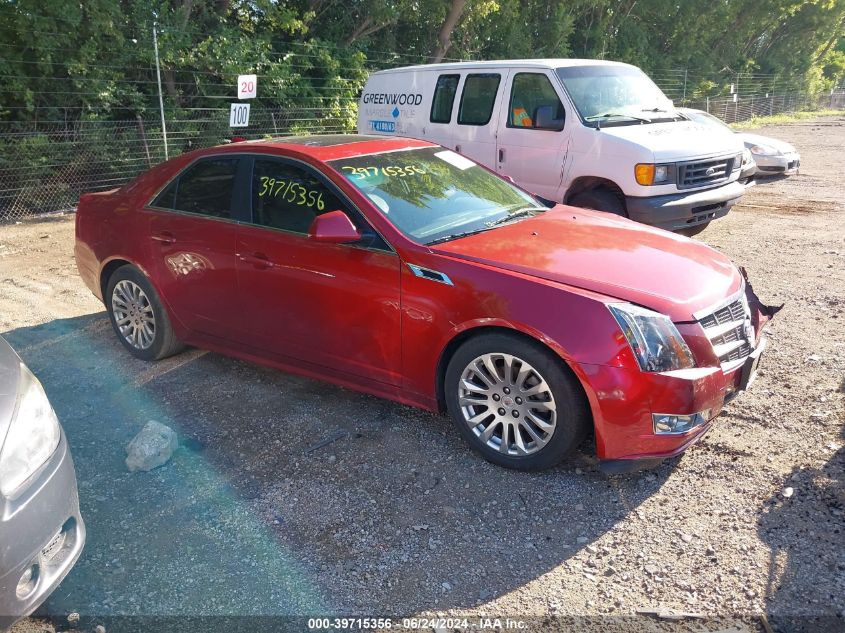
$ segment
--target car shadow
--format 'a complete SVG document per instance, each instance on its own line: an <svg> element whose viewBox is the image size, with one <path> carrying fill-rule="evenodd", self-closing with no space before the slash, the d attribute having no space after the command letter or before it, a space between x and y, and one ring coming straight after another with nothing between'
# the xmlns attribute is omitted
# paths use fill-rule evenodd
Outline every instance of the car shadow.
<svg viewBox="0 0 845 633"><path fill-rule="evenodd" d="M845 427L840 432L839 443L826 446L831 458L818 468L797 467L784 479L780 490L763 504L758 522L758 533L761 540L769 545L770 551L765 599L769 621L774 630L801 633L822 633L845 630L845 522L845 448L841 447L845 436ZM813 578L813 595L806 595L807 578Z"/></svg>
<svg viewBox="0 0 845 633"><path fill-rule="evenodd" d="M490 465L468 449L446 418L351 391L195 349L154 364L133 359L115 339L104 312L9 331L3 334L42 382L65 429L76 464L82 514L88 527L88 540L81 559L41 611L58 617L73 611L92 617L115 615L319 614L328 613L406 615L425 610L473 607L514 590L561 565L611 529L663 486L676 461L639 475L607 477L596 471L594 458L585 453L561 467L542 473L516 472ZM126 444L151 418L172 426L180 436L180 447L168 464L150 472L129 473L124 464Z"/></svg>
<svg viewBox="0 0 845 633"><path fill-rule="evenodd" d="M759 184L773 184L788 179L789 177L798 174L788 174L773 172L758 172L754 175L755 181Z"/></svg>

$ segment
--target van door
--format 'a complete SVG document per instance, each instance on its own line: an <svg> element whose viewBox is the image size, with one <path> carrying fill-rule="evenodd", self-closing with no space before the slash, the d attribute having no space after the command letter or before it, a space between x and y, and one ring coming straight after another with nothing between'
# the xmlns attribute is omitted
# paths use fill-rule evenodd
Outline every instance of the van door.
<svg viewBox="0 0 845 633"><path fill-rule="evenodd" d="M465 155L487 166L492 169L496 169L496 130L501 108L501 96L504 86L502 72L469 72L464 76L452 142L449 146L454 147L456 151Z"/></svg>
<svg viewBox="0 0 845 633"><path fill-rule="evenodd" d="M512 69L508 74L504 89L503 106L499 114L496 150L496 171L511 178L524 189L550 200L560 201L562 193L561 187L567 150L573 124L567 118L563 100L555 87L555 80L550 71L534 69Z"/></svg>

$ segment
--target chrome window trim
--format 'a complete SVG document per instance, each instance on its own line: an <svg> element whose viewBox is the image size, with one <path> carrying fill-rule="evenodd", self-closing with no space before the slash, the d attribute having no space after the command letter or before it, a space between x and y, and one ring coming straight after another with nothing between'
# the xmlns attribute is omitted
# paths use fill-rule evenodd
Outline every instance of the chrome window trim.
<svg viewBox="0 0 845 633"><path fill-rule="evenodd" d="M246 224L243 221L230 218L225 218L186 211L182 211L159 207L147 206L143 209L152 211L161 212L177 215L195 219L202 219L236 225Z"/></svg>
<svg viewBox="0 0 845 633"><path fill-rule="evenodd" d="M144 206L144 209L175 214L190 218L205 219L280 232L290 235L307 238L307 233L301 233L275 227L269 227L250 221L226 218L156 206L152 203L170 184L198 162L207 158L228 157L240 159L270 158L293 162L314 169L312 165L297 158L270 153L243 151L222 151L197 157L188 163L156 190L154 194ZM398 255L394 247L384 236L367 218L366 214L362 212L358 205L354 204L345 193L323 174L324 177L337 192L337 196L349 206L357 211L384 242L387 246L388 250L351 244L342 244L341 246L374 252ZM252 216L252 174L250 174L250 188L249 192L250 206L249 211ZM327 166L331 167L328 162L324 162Z"/></svg>

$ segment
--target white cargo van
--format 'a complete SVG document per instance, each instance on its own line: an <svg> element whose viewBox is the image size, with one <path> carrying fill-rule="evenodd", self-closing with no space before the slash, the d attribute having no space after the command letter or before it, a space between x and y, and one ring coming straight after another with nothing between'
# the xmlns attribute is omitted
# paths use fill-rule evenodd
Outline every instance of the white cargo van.
<svg viewBox="0 0 845 633"><path fill-rule="evenodd" d="M376 72L370 76L359 101L358 133L406 136L433 141L451 148L511 178L527 190L549 200L612 212L652 225L689 234L698 233L713 219L726 215L745 189L738 181L744 148L740 140L693 122L680 113L641 69L627 64L597 60L545 59L423 65Z"/></svg>

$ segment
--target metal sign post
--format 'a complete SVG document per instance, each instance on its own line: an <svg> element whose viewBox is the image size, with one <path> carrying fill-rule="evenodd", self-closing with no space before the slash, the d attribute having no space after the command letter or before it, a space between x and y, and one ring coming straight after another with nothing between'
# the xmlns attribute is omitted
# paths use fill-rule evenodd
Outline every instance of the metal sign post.
<svg viewBox="0 0 845 633"><path fill-rule="evenodd" d="M159 99L162 130L163 141L164 145L165 159L168 161L169 157L167 135L164 111L161 78L159 54L157 42L157 35L156 26L154 23L153 28L153 35L157 77Z"/></svg>

